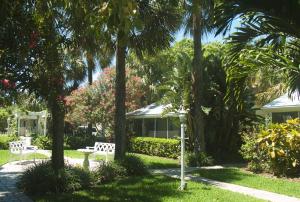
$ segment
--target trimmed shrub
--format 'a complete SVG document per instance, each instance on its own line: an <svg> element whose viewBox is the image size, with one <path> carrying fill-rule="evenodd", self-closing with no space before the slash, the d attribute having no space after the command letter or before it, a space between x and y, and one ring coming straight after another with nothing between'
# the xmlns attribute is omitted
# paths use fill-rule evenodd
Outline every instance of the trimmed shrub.
<svg viewBox="0 0 300 202"><path fill-rule="evenodd" d="M126 170L124 167L117 163L113 162L110 162L106 164L104 163L97 168L99 169L96 170L94 178L97 184L100 184L110 182L117 178L123 177L127 175Z"/></svg>
<svg viewBox="0 0 300 202"><path fill-rule="evenodd" d="M32 195L43 195L47 193L51 193L72 192L81 189L88 188L92 183L92 179L90 173L79 168L75 168L67 165L64 169L59 171L57 176L51 166L51 162L43 162L27 169L22 175L18 183L18 187L26 193Z"/></svg>
<svg viewBox="0 0 300 202"><path fill-rule="evenodd" d="M130 150L131 152L144 154L163 157L172 158L177 159L180 155L180 141L176 139L155 138L149 137L135 137L130 139Z"/></svg>
<svg viewBox="0 0 300 202"><path fill-rule="evenodd" d="M9 149L9 142L18 140L18 137L14 135L0 135L0 150L5 150Z"/></svg>
<svg viewBox="0 0 300 202"><path fill-rule="evenodd" d="M195 155L195 153L187 152L185 156L185 161L187 166L210 166L214 164L214 159L210 156L209 156L204 152L200 152L198 156Z"/></svg>
<svg viewBox="0 0 300 202"><path fill-rule="evenodd" d="M140 158L134 155L133 155L130 154L125 156L124 160L123 160L119 163L125 168L128 175L131 176L139 176L143 175L148 174L148 172L147 168L143 162Z"/></svg>
<svg viewBox="0 0 300 202"><path fill-rule="evenodd" d="M247 142L242 146L242 153L245 159L250 160L250 165L255 168L258 168L265 171L271 172L278 176L282 175L287 176L299 175L300 171L300 119L294 119L289 121L288 119L286 123L276 124L270 124L267 128L259 130L256 134L251 137L254 139L243 139ZM252 146L256 149L247 149Z"/></svg>
<svg viewBox="0 0 300 202"><path fill-rule="evenodd" d="M40 149L45 149L50 150L52 147L52 139L47 135L38 135L34 134L32 135L33 139L32 144L36 146Z"/></svg>

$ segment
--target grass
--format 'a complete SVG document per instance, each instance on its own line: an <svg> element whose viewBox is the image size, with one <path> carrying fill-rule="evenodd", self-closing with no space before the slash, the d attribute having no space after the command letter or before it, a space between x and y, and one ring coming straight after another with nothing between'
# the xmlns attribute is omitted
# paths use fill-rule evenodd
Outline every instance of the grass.
<svg viewBox="0 0 300 202"><path fill-rule="evenodd" d="M189 182L187 191L178 191L179 181L171 178L157 175L149 175L142 177L132 177L123 179L107 184L96 186L88 190L79 191L74 193L56 194L41 196L37 197L33 197L34 201L39 202L55 201L58 202L70 201L75 202L85 201L85 202L108 201L119 202L123 201L138 202L142 201L153 202L161 201L166 202L183 201L187 202L202 201L215 201L226 202L228 201L235 202L241 201L246 202L263 201L261 200L244 195L216 188L211 186L193 182Z"/></svg>
<svg viewBox="0 0 300 202"><path fill-rule="evenodd" d="M286 179L281 179L268 177L256 174L249 173L236 168L228 168L224 169L208 170L203 170L195 171L196 175L203 177L220 181L244 186L259 189L277 193L296 197L300 198L300 182L293 182Z"/></svg>
<svg viewBox="0 0 300 202"><path fill-rule="evenodd" d="M37 159L45 159L48 157L46 156L41 154L35 153L37 154L32 154L34 153L23 155L23 156L15 154L11 154L9 150L0 150L0 166L7 163L12 161L23 160L29 160L34 159L34 156Z"/></svg>
<svg viewBox="0 0 300 202"><path fill-rule="evenodd" d="M160 157L155 156L151 156L142 154L133 154L140 158L148 168L152 169L157 168L157 169L164 168L172 168L179 167L178 160ZM72 158L79 158L83 159L84 158L84 154L83 153L76 150L65 150L64 153L65 156ZM89 158L89 159L94 160L104 160L106 156L102 155L95 155L91 154ZM114 156L110 155L109 155L109 160L112 160Z"/></svg>
<svg viewBox="0 0 300 202"><path fill-rule="evenodd" d="M139 157L144 163L148 168L152 169L157 168L155 169L168 168L174 168L179 167L179 161L175 159L164 158L162 157L152 156L141 154L133 154Z"/></svg>

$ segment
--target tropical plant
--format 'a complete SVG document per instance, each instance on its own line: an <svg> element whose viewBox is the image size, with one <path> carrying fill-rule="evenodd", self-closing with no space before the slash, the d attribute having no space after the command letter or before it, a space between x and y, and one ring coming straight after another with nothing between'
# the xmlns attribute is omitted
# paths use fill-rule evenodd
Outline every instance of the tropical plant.
<svg viewBox="0 0 300 202"><path fill-rule="evenodd" d="M298 119L294 119L290 120L287 120L286 123L276 124L272 124L255 132L252 138L248 138L244 139L245 143L242 148L242 153L245 158L250 161L251 168L261 171L262 170L274 173L276 175L280 175L289 176L298 175L300 167L300 152L299 148L300 140L300 130L299 126L300 120Z"/></svg>

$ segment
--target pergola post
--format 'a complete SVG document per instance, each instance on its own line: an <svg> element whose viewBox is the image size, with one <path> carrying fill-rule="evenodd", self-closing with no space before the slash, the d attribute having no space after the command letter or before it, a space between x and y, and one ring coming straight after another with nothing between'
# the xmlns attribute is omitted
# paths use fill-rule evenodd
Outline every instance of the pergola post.
<svg viewBox="0 0 300 202"><path fill-rule="evenodd" d="M156 117L154 120L154 137L156 137L156 132L157 128L156 123Z"/></svg>
<svg viewBox="0 0 300 202"><path fill-rule="evenodd" d="M170 118L167 118L167 140L169 137L169 128L168 119Z"/></svg>

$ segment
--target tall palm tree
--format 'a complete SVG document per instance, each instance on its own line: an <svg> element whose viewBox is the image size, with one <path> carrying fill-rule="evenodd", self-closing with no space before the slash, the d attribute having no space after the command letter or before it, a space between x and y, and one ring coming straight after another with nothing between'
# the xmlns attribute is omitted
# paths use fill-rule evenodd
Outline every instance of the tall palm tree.
<svg viewBox="0 0 300 202"><path fill-rule="evenodd" d="M192 126L191 130L193 134L195 142L194 147L195 154L198 155L202 151L206 150L205 146L204 121L204 113L202 109L204 98L203 94L204 88L203 71L204 69L202 65L201 66L203 53L202 50L202 36L211 30L210 19L213 9L213 0L192 0L190 1L185 1L186 8L185 11L185 23L186 33L189 32L193 36L194 54L192 66L192 92L193 98L190 109L190 114L192 122Z"/></svg>
<svg viewBox="0 0 300 202"><path fill-rule="evenodd" d="M146 1L124 0L114 0L112 1L103 1L102 8L102 13L106 20L109 32L116 37L116 77L115 104L116 108L115 117L115 129L114 129L116 148L115 159L122 159L125 154L125 125L126 121L125 114L125 97L126 93L125 86L125 68L126 54L127 50L133 50L137 55L142 56L144 51L151 53L155 53L157 49L168 47L170 43L173 39L172 35L177 29L180 23L181 16L179 4L175 1L169 2L171 1Z"/></svg>

